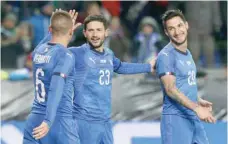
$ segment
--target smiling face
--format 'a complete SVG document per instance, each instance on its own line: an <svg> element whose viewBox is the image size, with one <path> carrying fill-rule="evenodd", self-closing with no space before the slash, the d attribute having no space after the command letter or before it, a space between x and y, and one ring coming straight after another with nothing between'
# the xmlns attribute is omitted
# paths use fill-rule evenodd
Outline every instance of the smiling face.
<svg viewBox="0 0 228 144"><path fill-rule="evenodd" d="M179 45L180 45L186 42L187 38L188 30L189 26L188 28L188 23L182 20L181 17L177 16L174 17L170 19L165 22L165 32L166 34L174 44Z"/></svg>
<svg viewBox="0 0 228 144"><path fill-rule="evenodd" d="M103 23L99 21L92 21L86 24L86 29L84 31L84 35L86 38L88 42L92 47L96 49L99 48L103 46L104 41L108 34L107 29L105 29L105 27Z"/></svg>

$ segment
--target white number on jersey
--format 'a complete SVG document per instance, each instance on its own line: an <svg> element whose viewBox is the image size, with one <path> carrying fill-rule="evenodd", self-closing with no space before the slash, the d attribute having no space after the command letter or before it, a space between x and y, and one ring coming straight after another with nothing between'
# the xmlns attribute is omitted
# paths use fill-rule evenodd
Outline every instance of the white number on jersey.
<svg viewBox="0 0 228 144"><path fill-rule="evenodd" d="M45 102L45 96L46 94L44 84L41 80L38 79L39 74L42 76L44 76L44 71L42 69L38 68L36 71L36 92L37 100L40 102ZM39 91L39 84L41 89L39 94Z"/></svg>
<svg viewBox="0 0 228 144"><path fill-rule="evenodd" d="M99 74L100 73L99 81L100 85L109 85L110 81L110 71L108 70L100 70Z"/></svg>
<svg viewBox="0 0 228 144"><path fill-rule="evenodd" d="M188 76L188 84L191 85L196 85L196 76L195 71L189 71L188 74L189 78Z"/></svg>

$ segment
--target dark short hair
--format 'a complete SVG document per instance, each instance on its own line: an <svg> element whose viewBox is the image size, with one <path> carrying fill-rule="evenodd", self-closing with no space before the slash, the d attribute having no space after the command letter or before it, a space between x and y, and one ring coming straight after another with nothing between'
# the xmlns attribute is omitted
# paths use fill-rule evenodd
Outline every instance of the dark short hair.
<svg viewBox="0 0 228 144"><path fill-rule="evenodd" d="M86 17L84 21L84 30L86 30L87 26L87 24L93 21L97 21L103 23L103 24L106 30L108 27L108 22L104 16L102 15L90 15Z"/></svg>
<svg viewBox="0 0 228 144"><path fill-rule="evenodd" d="M177 17L177 16L181 18L185 23L186 21L186 20L181 10L177 9L178 10L169 10L165 12L162 16L162 20L163 26L166 30L166 21L169 21L167 20L174 18L172 17Z"/></svg>

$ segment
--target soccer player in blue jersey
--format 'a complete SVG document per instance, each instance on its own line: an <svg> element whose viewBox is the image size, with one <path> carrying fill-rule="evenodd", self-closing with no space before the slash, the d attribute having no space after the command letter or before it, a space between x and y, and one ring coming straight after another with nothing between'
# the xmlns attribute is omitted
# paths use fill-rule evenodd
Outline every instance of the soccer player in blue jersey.
<svg viewBox="0 0 228 144"><path fill-rule="evenodd" d="M73 25L77 15L74 10L69 13L64 11L57 11L52 14L51 20L51 24L49 30L52 34L52 37L50 41L39 45L35 48L32 54L33 68L33 75L35 91L35 97L32 109L25 126L23 144L36 144L40 143L45 144L79 144L79 139L77 133L76 124L72 117L72 96L74 79L73 78L75 73L74 68L75 62L74 55L68 50L66 48L68 44L72 37L74 29L79 25ZM72 24L72 14L74 19ZM51 128L49 133L49 128Z"/></svg>
<svg viewBox="0 0 228 144"><path fill-rule="evenodd" d="M73 115L78 124L79 136L81 144L112 144L113 142L112 128L111 117L111 100L112 78L114 72L121 74L128 74L147 73L154 72L153 68L155 63L155 59L150 61L150 63L146 64L142 64L121 62L110 50L104 48L104 41L108 34L108 24L105 18L101 15L90 15L85 19L84 24L84 35L88 42L82 46L69 48L69 49L77 59L75 62L75 70L77 74L75 78L74 106L73 111Z"/></svg>
<svg viewBox="0 0 228 144"><path fill-rule="evenodd" d="M212 107L212 103L202 99L197 95L196 67L191 54L187 46L187 35L189 26L184 16L180 10L168 10L163 14L162 18L165 34L170 38L170 43L163 48L158 55L156 65L156 72L159 77L161 81L162 88L164 97L163 104L163 108L161 122L161 128L162 144L209 144L204 128L202 124L201 120L206 122L213 123L215 122L215 118L211 114Z"/></svg>

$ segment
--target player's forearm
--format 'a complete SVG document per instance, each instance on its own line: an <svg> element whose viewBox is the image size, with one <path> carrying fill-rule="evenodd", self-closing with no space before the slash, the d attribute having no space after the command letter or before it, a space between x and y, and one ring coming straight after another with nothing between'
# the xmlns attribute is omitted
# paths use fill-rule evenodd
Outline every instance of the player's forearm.
<svg viewBox="0 0 228 144"><path fill-rule="evenodd" d="M116 73L123 74L134 74L143 73L147 73L151 72L151 65L149 64L145 64L131 63L121 62L121 64L117 70L115 70Z"/></svg>
<svg viewBox="0 0 228 144"><path fill-rule="evenodd" d="M198 105L190 100L190 98L189 100L187 96L186 96L175 87L171 87L173 88L168 88L166 91L166 92L168 95L170 97L182 105L192 110L194 110Z"/></svg>
<svg viewBox="0 0 228 144"><path fill-rule="evenodd" d="M53 75L55 76L52 76L51 84L49 89L48 96L46 112L45 121L48 123L49 127L52 125L56 115L58 106L59 106L60 101L62 96L65 83L65 82L64 78L63 78L59 76Z"/></svg>

